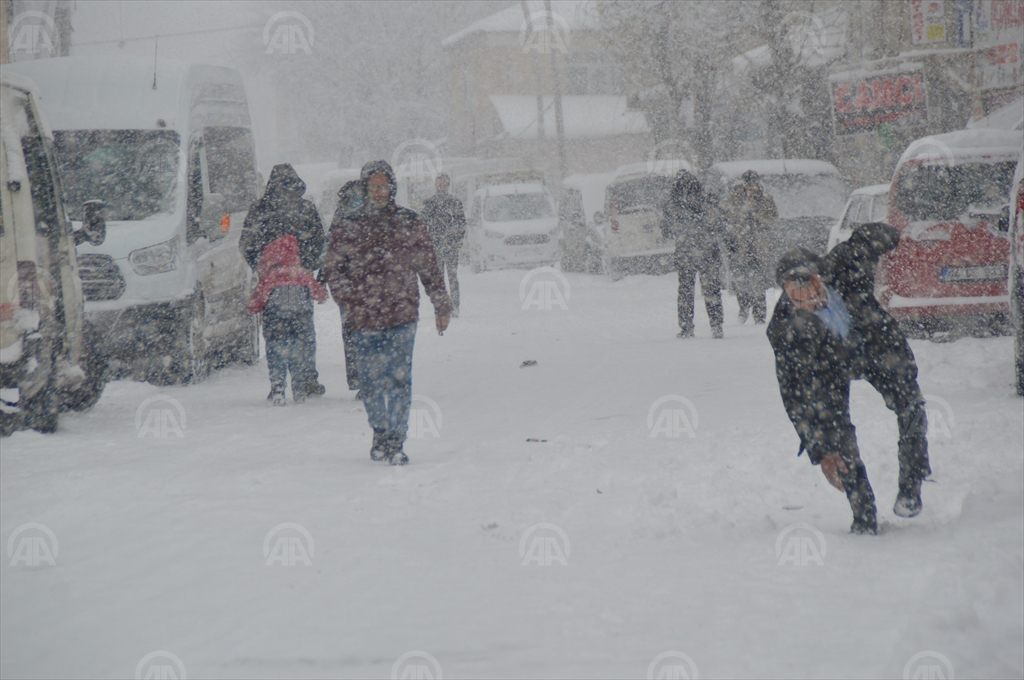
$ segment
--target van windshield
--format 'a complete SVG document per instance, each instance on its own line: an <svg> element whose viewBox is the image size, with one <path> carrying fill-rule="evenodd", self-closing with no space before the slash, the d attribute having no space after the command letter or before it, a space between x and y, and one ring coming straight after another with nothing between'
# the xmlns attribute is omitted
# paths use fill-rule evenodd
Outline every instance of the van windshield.
<svg viewBox="0 0 1024 680"><path fill-rule="evenodd" d="M826 217L836 220L841 216L847 200L847 189L839 177L825 175L810 175L788 174L765 176L762 180L764 186L775 202L781 219L792 219L804 217Z"/></svg>
<svg viewBox="0 0 1024 680"><path fill-rule="evenodd" d="M552 207L545 193L525 193L523 194L510 194L491 196L486 197L483 210L484 220L490 222L508 222L526 220L539 219L553 216Z"/></svg>
<svg viewBox="0 0 1024 680"><path fill-rule="evenodd" d="M659 176L652 176L613 184L608 187L609 212L613 214L627 214L636 212L660 210L661 205L667 200L673 180L669 177Z"/></svg>
<svg viewBox="0 0 1024 680"><path fill-rule="evenodd" d="M113 221L136 221L173 209L173 195L178 172L179 136L176 132L163 130L81 130L54 132L54 145L69 214L74 221L83 219L83 205L86 201L98 199L106 203L106 219Z"/></svg>
<svg viewBox="0 0 1024 680"><path fill-rule="evenodd" d="M929 165L904 165L898 177L894 195L891 199L897 209L910 221L941 220L955 220L967 213L969 207L986 208L998 208L1006 203L1016 164L1012 162L996 163L977 163L951 166Z"/></svg>

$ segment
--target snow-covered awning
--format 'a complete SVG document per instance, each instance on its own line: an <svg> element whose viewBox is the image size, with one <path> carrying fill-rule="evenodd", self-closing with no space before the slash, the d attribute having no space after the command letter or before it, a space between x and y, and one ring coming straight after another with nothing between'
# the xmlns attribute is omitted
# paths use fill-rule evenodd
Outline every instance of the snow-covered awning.
<svg viewBox="0 0 1024 680"><path fill-rule="evenodd" d="M565 138L605 137L626 134L638 134L650 131L643 111L628 110L626 96L562 96L562 102ZM515 139L537 138L537 97L530 95L490 95L489 98L499 117L504 130L503 135ZM553 96L545 96L543 100L544 110L544 136L555 137L556 127Z"/></svg>
<svg viewBox="0 0 1024 680"><path fill-rule="evenodd" d="M812 13L801 11L790 12L784 19L788 28L786 36L794 54L803 66L812 67L826 65L846 55L847 45L846 32L848 21L848 14L837 6L826 9L820 13ZM768 45L763 45L752 49L732 59L733 70L738 75L743 75L749 71L766 67L772 65L772 55Z"/></svg>
<svg viewBox="0 0 1024 680"><path fill-rule="evenodd" d="M524 16L521 3L516 3L505 9L476 22L444 39L441 47L449 48L470 35L480 33L518 33L524 29ZM551 11L557 30L572 31L592 29L596 26L597 18L593 0L551 0ZM546 17L546 5L542 0L527 0L527 8L534 21L543 21Z"/></svg>

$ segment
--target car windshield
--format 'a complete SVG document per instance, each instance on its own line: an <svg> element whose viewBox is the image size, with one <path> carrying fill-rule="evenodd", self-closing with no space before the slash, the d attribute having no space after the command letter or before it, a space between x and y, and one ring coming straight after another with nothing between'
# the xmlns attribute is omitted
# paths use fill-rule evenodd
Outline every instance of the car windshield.
<svg viewBox="0 0 1024 680"><path fill-rule="evenodd" d="M1015 162L979 163L949 166L912 164L904 166L898 177L893 201L896 208L910 221L941 220L955 220L967 213L969 208L998 208L1006 203L1015 167Z"/></svg>
<svg viewBox="0 0 1024 680"><path fill-rule="evenodd" d="M608 209L611 214L626 214L635 212L660 210L660 206L664 203L668 196L673 181L671 177L657 176L650 176L611 185L608 189Z"/></svg>
<svg viewBox="0 0 1024 680"><path fill-rule="evenodd" d="M551 217L553 213L551 205L545 193L523 193L521 194L508 194L485 197L483 214L486 222L506 222L537 219Z"/></svg>
<svg viewBox="0 0 1024 680"><path fill-rule="evenodd" d="M888 193L886 193L875 196L873 204L871 220L874 222L884 222L887 220L888 198Z"/></svg>
<svg viewBox="0 0 1024 680"><path fill-rule="evenodd" d="M848 191L839 177L825 175L808 175L793 174L767 176L763 178L763 185L775 202L780 218L789 219L808 217L827 217L836 220L842 215Z"/></svg>
<svg viewBox="0 0 1024 680"><path fill-rule="evenodd" d="M106 204L106 220L129 221L141 220L158 213L171 211L179 163L179 136L176 132L163 130L81 130L54 132L54 145L69 214L74 221L83 219L83 205L86 201L100 199Z"/></svg>

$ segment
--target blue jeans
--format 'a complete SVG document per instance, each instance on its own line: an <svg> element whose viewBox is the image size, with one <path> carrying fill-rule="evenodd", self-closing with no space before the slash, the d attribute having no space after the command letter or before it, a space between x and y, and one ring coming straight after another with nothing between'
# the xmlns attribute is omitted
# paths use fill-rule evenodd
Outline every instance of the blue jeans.
<svg viewBox="0 0 1024 680"><path fill-rule="evenodd" d="M394 435L404 441L406 436L412 397L411 377L413 351L417 322L379 330L352 330L349 337L354 350L355 360L362 400L367 412L369 424L374 430Z"/></svg>
<svg viewBox="0 0 1024 680"><path fill-rule="evenodd" d="M293 395L305 395L316 381L315 358L316 349L312 302L306 288L290 286L274 290L262 315L263 330L267 362L272 390L284 391L287 373L291 373Z"/></svg>

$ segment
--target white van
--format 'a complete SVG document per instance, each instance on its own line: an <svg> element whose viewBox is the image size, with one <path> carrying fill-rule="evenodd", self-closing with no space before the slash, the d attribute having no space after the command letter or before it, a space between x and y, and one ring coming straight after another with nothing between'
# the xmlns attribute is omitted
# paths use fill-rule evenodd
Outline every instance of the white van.
<svg viewBox="0 0 1024 680"><path fill-rule="evenodd" d="M472 271L477 272L500 267L551 264L559 259L559 230L554 201L545 184L535 181L531 182L486 185L476 191L467 218L466 246Z"/></svg>
<svg viewBox="0 0 1024 680"><path fill-rule="evenodd" d="M27 75L38 84L42 105L54 129L55 150L73 220L85 201L96 198L106 203L107 237L102 245L81 244L77 249L87 315L97 344L108 358L111 374L141 377L158 383L202 380L212 362L235 359L254 363L258 352L258 332L255 319L243 310L251 274L239 251L238 242L246 212L257 196L257 169L247 100L240 75L235 69L162 60L129 57L70 57L18 62L4 68Z"/></svg>
<svg viewBox="0 0 1024 680"><path fill-rule="evenodd" d="M35 100L34 86L28 79L5 72L0 80L0 291L0 431L5 435L25 426L44 432L56 431L60 408L86 408L98 400L106 381L89 370L90 347L84 342L82 290L75 258L75 244L84 242L103 243L105 231L97 202L81 208L88 215L76 230L67 218L61 186L53 155L53 138Z"/></svg>
<svg viewBox="0 0 1024 680"><path fill-rule="evenodd" d="M757 171L765 190L774 200L779 216L771 236L771 249L769 261L774 263L783 253L797 246L803 246L818 252L824 251L827 245L830 228L842 215L849 191L835 166L825 161L802 159L763 159L715 163L708 169L705 187L712 193L721 197L741 180L742 174L749 170Z"/></svg>
<svg viewBox="0 0 1024 680"><path fill-rule="evenodd" d="M830 251L837 245L848 240L856 227L862 224L873 222L885 222L887 218L888 198L890 183L862 187L854 190L851 194L843 211L842 216L830 229L826 251Z"/></svg>
<svg viewBox="0 0 1024 680"><path fill-rule="evenodd" d="M662 206L668 197L676 174L681 170L694 171L689 162L680 158L619 166L606 191L604 212L595 217L599 242L595 245L601 254L602 270L615 280L625 273L665 273L673 268L674 241L665 238L661 233Z"/></svg>

